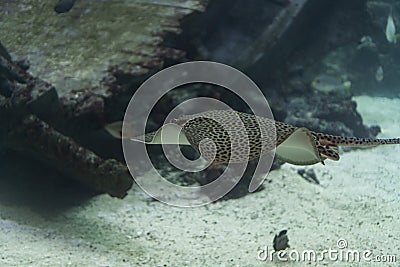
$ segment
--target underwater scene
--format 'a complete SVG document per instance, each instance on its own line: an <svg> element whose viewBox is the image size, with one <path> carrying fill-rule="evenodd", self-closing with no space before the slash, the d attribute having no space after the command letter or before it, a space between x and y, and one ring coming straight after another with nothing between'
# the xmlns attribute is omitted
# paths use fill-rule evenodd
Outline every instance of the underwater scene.
<svg viewBox="0 0 400 267"><path fill-rule="evenodd" d="M0 0L0 266L147 266L151 267L202 266L400 266L400 0L39 0Z"/></svg>

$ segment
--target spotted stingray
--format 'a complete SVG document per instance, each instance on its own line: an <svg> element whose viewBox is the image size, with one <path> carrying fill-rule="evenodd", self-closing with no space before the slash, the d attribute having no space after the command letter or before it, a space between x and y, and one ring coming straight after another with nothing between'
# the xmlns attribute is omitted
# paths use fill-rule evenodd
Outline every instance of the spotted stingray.
<svg viewBox="0 0 400 267"><path fill-rule="evenodd" d="M338 146L372 146L384 144L400 144L400 138L386 139L378 139L347 137L337 136L314 132L304 127L297 127L270 119L250 114L229 110L214 110L192 115L185 115L165 125L158 130L139 137L130 139L150 144L171 144L190 145L206 159L215 163L238 162L245 162L259 157L265 153L276 149L275 154L286 162L297 165L310 165L318 163L324 164L325 159L339 160ZM232 143L236 149L232 150ZM248 137L243 136L243 132ZM203 142L208 140L213 142Z"/></svg>

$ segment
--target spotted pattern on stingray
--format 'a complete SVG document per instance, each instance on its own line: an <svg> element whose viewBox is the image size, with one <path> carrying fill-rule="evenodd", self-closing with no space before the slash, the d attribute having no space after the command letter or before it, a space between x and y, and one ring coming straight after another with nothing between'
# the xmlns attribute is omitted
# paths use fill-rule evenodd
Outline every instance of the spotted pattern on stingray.
<svg viewBox="0 0 400 267"><path fill-rule="evenodd" d="M321 144L325 145L348 146L363 146L372 145L393 144L400 144L400 138L380 139L365 138L347 137L329 135L321 133L318 133L312 132L312 135L316 137L316 138Z"/></svg>
<svg viewBox="0 0 400 267"><path fill-rule="evenodd" d="M347 137L337 136L320 133L311 132L311 133L316 144L318 150L321 156L337 161L340 158L338 150L338 146L366 146L388 144L400 144L400 138L384 139L359 138L353 137Z"/></svg>
<svg viewBox="0 0 400 267"><path fill-rule="evenodd" d="M275 121L270 119L232 110L215 110L191 115L184 115L173 121L182 126L187 138L189 142L205 159L219 163L228 162L246 162L249 160L260 157L261 154L270 151L278 146L283 142L299 128L282 122ZM339 160L339 155L338 146L364 146L388 144L400 144L400 138L384 139L376 139L349 137L334 136L310 131L315 146L323 162L324 159ZM236 150L231 150L232 144L234 143ZM232 143L228 131L232 133ZM246 142L246 134L248 138L249 146ZM214 158L214 147L216 154ZM224 129L227 125L229 129Z"/></svg>
<svg viewBox="0 0 400 267"><path fill-rule="evenodd" d="M297 128L292 126L269 119L245 113L229 110L215 110L192 115L185 115L174 121L182 125L188 140L195 149L207 160L212 160L214 155L213 151L214 147L210 141L215 145L216 151L214 162L227 162L230 160L233 162L246 162L260 156L263 150L264 153L272 150L281 143ZM279 128L279 133L278 135L275 128ZM206 139L210 140L202 143L200 142ZM234 150L230 149L234 143ZM246 140L246 134L248 139L248 146ZM231 138L228 132L232 133Z"/></svg>
<svg viewBox="0 0 400 267"><path fill-rule="evenodd" d="M153 132L146 134L144 137L144 141L148 143L149 143L153 140L156 135L157 132Z"/></svg>

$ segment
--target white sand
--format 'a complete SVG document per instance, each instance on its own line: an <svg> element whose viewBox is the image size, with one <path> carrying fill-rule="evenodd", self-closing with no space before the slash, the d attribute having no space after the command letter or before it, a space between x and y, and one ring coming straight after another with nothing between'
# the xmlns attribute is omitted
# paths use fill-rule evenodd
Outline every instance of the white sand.
<svg viewBox="0 0 400 267"><path fill-rule="evenodd" d="M294 166L286 165L280 170L271 172L265 185L266 189L239 199L219 202L199 208L175 208L149 199L137 187L122 201L104 195L95 197L83 206L75 207L51 219L45 219L23 207L10 206L0 202L0 266L241 266L293 266L301 264L295 262L283 263L276 260L272 263L257 260L258 247L267 245L271 248L273 236L282 229L288 229L290 247L301 252L306 249L318 252L328 248L337 249L336 242L344 238L348 243L348 249L363 251L371 250L374 255L397 254L397 263L383 264L374 263L370 266L400 266L400 146L381 146L342 153L340 162L326 162L326 166L318 165L313 166L321 185L311 184L297 174ZM367 124L380 124L384 131L379 137L400 137L400 101L381 98L357 97L360 112ZM334 266L366 266L361 263L335 262ZM326 260L318 263L311 261L311 266L332 265L332 261Z"/></svg>

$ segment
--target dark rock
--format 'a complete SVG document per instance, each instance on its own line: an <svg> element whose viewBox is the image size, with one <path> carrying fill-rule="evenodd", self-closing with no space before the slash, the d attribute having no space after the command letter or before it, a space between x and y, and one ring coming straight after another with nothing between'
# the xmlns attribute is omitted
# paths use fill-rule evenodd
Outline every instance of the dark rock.
<svg viewBox="0 0 400 267"><path fill-rule="evenodd" d="M57 4L56 4L54 8L55 12L59 13L63 13L67 12L72 9L73 6L76 1L77 0L59 0Z"/></svg>

